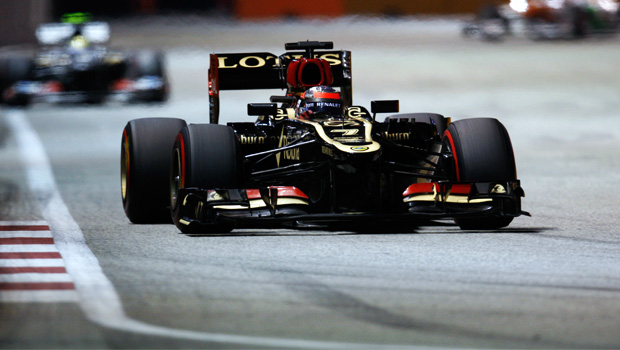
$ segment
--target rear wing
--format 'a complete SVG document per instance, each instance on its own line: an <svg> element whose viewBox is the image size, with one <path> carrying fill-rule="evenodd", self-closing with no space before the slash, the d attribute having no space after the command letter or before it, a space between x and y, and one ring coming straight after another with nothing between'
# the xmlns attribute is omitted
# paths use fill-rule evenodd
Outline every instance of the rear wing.
<svg viewBox="0 0 620 350"><path fill-rule="evenodd" d="M287 89L287 67L292 60L307 57L305 52L288 52L279 56L265 52L255 52L251 53L216 53L210 55L209 83L210 123L218 124L219 116L219 95L221 90L272 89ZM340 87L342 96L347 106L352 104L351 63L351 52L344 51L317 51L312 53L314 58L319 58L328 62L333 74L333 82L330 86Z"/></svg>
<svg viewBox="0 0 620 350"><path fill-rule="evenodd" d="M90 42L98 44L102 44L108 41L110 36L110 31L108 23L104 22L88 22L83 24L65 23L47 23L39 25L36 30L35 34L40 45L58 45L68 40L74 35L79 33L85 37Z"/></svg>

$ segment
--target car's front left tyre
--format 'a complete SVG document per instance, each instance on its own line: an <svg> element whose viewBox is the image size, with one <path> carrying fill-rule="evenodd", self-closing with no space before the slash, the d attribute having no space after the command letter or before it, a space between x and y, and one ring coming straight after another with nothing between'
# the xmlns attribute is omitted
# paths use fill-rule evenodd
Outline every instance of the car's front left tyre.
<svg viewBox="0 0 620 350"><path fill-rule="evenodd" d="M456 121L450 124L443 136L443 152L451 154L451 162L445 166L449 171L449 176L452 181L459 182L489 182L506 183L517 179L514 153L508 132L502 123L492 118L473 118ZM454 221L462 229L489 230L501 228L509 225L514 218L510 216L484 216L475 218L458 218Z"/></svg>

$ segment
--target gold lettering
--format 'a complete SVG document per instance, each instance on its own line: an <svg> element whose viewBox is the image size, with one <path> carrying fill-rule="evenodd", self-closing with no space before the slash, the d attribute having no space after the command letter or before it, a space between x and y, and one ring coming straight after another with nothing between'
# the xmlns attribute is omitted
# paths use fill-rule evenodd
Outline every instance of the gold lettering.
<svg viewBox="0 0 620 350"><path fill-rule="evenodd" d="M284 158L288 160L295 160L299 161L300 159L300 152L299 148L292 148L294 149L290 149L283 152L284 154Z"/></svg>
<svg viewBox="0 0 620 350"><path fill-rule="evenodd" d="M256 56L246 56L239 61L239 63L242 67L249 68L255 68L265 66L266 62L263 58ZM256 60L257 63L254 65L252 65L247 61L251 59Z"/></svg>
<svg viewBox="0 0 620 350"><path fill-rule="evenodd" d="M362 112L361 107L356 106L352 106L347 108L348 116L353 117L361 117L366 113Z"/></svg>
<svg viewBox="0 0 620 350"><path fill-rule="evenodd" d="M324 125L330 127L334 127L353 126L357 126L361 124L353 120L329 120L324 122Z"/></svg>
<svg viewBox="0 0 620 350"><path fill-rule="evenodd" d="M330 63L330 65L338 65L342 64L342 62L339 58L339 55L336 53L328 53L320 56L318 57Z"/></svg>
<svg viewBox="0 0 620 350"><path fill-rule="evenodd" d="M238 62L234 64L228 65L226 61L229 57L218 57L219 63L219 68L236 68L239 66L246 68L258 68L262 67L266 65L268 61L273 60L274 62L273 67L277 67L279 64L279 59L275 56L270 55L265 57L255 56L248 56L241 58Z"/></svg>
<svg viewBox="0 0 620 350"><path fill-rule="evenodd" d="M289 149L278 153L276 156L277 162L278 167L279 165L279 158L281 154L283 158L287 160L295 160L299 161L300 159L300 149L298 148L292 148L294 149ZM279 145L278 147L283 147L289 144L290 142L287 136L282 135L280 138Z"/></svg>
<svg viewBox="0 0 620 350"><path fill-rule="evenodd" d="M278 120L283 120L288 118L288 116L285 109L278 108L277 110L277 114L274 117L275 120L280 121Z"/></svg>
<svg viewBox="0 0 620 350"><path fill-rule="evenodd" d="M227 66L225 61L229 57L218 57L219 63L219 65L218 63L220 69L225 68L235 68L239 65L235 64L231 66Z"/></svg>
<svg viewBox="0 0 620 350"><path fill-rule="evenodd" d="M322 146L322 153L327 155L331 157L333 157L333 149L330 148L325 146Z"/></svg>
<svg viewBox="0 0 620 350"><path fill-rule="evenodd" d="M351 136L355 135L360 131L357 129L333 129L335 130L330 130L330 133L340 133L344 136Z"/></svg>
<svg viewBox="0 0 620 350"><path fill-rule="evenodd" d="M240 139L241 144L249 144L247 145L256 144L265 144L266 139L262 136L250 136L242 135L241 134Z"/></svg>
<svg viewBox="0 0 620 350"><path fill-rule="evenodd" d="M410 133L390 133L384 132L384 137L390 140L395 141L408 141L410 138Z"/></svg>

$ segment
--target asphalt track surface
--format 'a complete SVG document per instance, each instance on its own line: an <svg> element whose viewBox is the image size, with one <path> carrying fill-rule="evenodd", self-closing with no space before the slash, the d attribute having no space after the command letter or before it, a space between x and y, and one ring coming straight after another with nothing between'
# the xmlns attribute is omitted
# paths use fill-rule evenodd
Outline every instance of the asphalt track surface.
<svg viewBox="0 0 620 350"><path fill-rule="evenodd" d="M221 20L192 17L113 24L113 44L125 47L147 46L165 49L173 91L166 105L34 106L24 110L0 109L0 304L0 348L314 348L620 348L620 234L618 214L620 179L620 40L616 38L534 43L517 37L495 45L461 38L458 20L380 21L353 18L334 22L227 23ZM533 216L516 218L508 228L490 232L462 231L455 226L423 227L409 233L366 233L278 230L238 230L229 235L186 236L170 225L131 225L122 211L119 183L121 131L128 120L143 117L179 117L193 123L206 122L208 113L206 74L209 52L283 52L283 42L306 40L334 40L336 48L353 50L354 103L368 105L372 99L400 99L402 112L439 112L456 120L471 117L497 117L510 131L520 178L526 193L522 206ZM272 90L222 93L222 122L244 120L246 102L266 102ZM20 259L10 254L17 252L43 253L46 258ZM40 286L40 291L9 290L26 282ZM15 270L25 263L31 270Z"/></svg>

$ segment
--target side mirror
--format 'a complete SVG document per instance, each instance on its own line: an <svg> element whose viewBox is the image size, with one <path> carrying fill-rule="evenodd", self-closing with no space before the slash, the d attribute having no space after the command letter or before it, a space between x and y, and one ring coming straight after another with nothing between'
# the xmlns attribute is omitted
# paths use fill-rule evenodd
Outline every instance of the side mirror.
<svg viewBox="0 0 620 350"><path fill-rule="evenodd" d="M251 103L249 104L248 105L248 115L251 116L272 115L276 115L277 113L277 104L273 103Z"/></svg>
<svg viewBox="0 0 620 350"><path fill-rule="evenodd" d="M378 101L371 101L371 113L375 114L378 113L395 113L399 112L399 100L382 100Z"/></svg>
<svg viewBox="0 0 620 350"><path fill-rule="evenodd" d="M295 101L295 97L291 96L279 96L275 95L270 97L270 102L285 103L290 104L294 102Z"/></svg>

